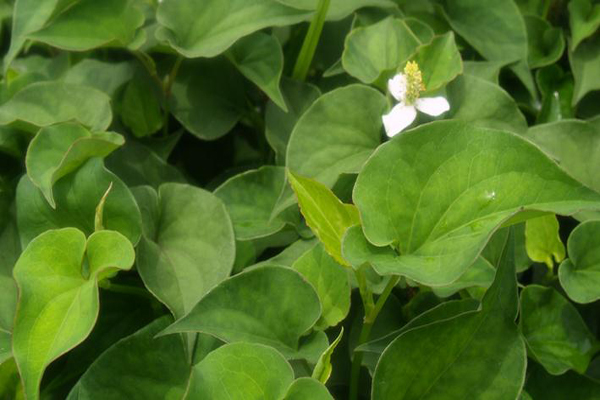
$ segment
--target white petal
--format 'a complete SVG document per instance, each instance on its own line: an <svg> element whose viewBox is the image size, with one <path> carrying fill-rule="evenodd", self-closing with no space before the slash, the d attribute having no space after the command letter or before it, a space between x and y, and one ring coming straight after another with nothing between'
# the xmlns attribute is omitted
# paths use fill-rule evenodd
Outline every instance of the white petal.
<svg viewBox="0 0 600 400"><path fill-rule="evenodd" d="M421 98L417 99L415 105L418 110L432 116L438 116L443 113L449 110L450 106L447 100L443 97L439 96L440 97L425 98Z"/></svg>
<svg viewBox="0 0 600 400"><path fill-rule="evenodd" d="M399 102L388 114L382 116L383 123L388 137L392 137L400 132L410 125L416 119L416 110L414 106L409 106Z"/></svg>
<svg viewBox="0 0 600 400"><path fill-rule="evenodd" d="M403 101L406 93L407 87L407 80L404 74L400 73L388 80L388 90L397 101Z"/></svg>

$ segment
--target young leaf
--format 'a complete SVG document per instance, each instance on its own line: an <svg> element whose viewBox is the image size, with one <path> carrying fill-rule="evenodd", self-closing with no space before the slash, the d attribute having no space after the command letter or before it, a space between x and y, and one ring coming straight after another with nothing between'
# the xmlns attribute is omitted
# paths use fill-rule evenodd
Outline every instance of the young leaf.
<svg viewBox="0 0 600 400"><path fill-rule="evenodd" d="M455 121L437 121L412 130L382 145L368 161L358 177L353 196L360 213L364 232L368 241L377 246L397 245L401 256L396 256L390 251L373 256L373 267L381 274L401 274L421 283L436 286L447 285L457 279L473 263L493 232L508 219L524 209L562 214L569 214L582 210L597 210L600 206L600 195L583 186L565 173L535 146L518 136L505 132L478 128Z"/></svg>
<svg viewBox="0 0 600 400"><path fill-rule="evenodd" d="M17 219L21 241L24 246L37 236L49 229L68 227L76 227L88 235L93 234L97 206L111 183L113 187L106 199L103 214L103 225L105 229L117 231L124 235L135 245L141 236L141 218L139 209L132 194L124 183L116 176L104 168L101 158L92 158L82 165L79 169L57 181L53 190L56 208L51 207L38 189L27 176L23 176L19 182L17 189Z"/></svg>
<svg viewBox="0 0 600 400"><path fill-rule="evenodd" d="M246 341L268 345L280 351L289 358L295 358L299 348L300 337L315 324L320 315L319 299L313 288L296 272L288 268L274 267L261 267L241 273L224 281L204 296L188 314L163 331L161 335L185 332L201 332L210 334L226 342L235 342Z"/></svg>
<svg viewBox="0 0 600 400"><path fill-rule="evenodd" d="M319 239L328 253L332 256L337 263L345 266L349 266L348 262L342 257L341 248L343 235L349 227L360 224L360 220L356 206L343 203L324 185L314 180L300 176L288 170L288 178L293 189L296 194L301 211L305 218L308 225Z"/></svg>
<svg viewBox="0 0 600 400"><path fill-rule="evenodd" d="M105 131L111 123L112 115L110 99L105 93L90 87L59 82L38 82L30 85L17 93L7 102L0 106L0 124L4 125L20 121L39 127L47 126L66 121L75 120L94 131Z"/></svg>
<svg viewBox="0 0 600 400"><path fill-rule="evenodd" d="M388 346L381 357L374 374L372 400L445 399L480 398L503 400L517 397L524 385L526 362L525 345L514 322L518 311L517 288L514 263L514 238L509 236L493 284L484 296L480 310L463 313L454 318L442 320L406 331Z"/></svg>
<svg viewBox="0 0 600 400"><path fill-rule="evenodd" d="M144 234L137 248L137 268L147 288L162 302L167 306L176 318L182 318L211 289L225 279L230 274L235 257L235 244L233 230L230 219L223 203L211 193L189 185L170 183L161 185L157 193L151 187L139 187L134 192L142 210L144 223Z"/></svg>
<svg viewBox="0 0 600 400"><path fill-rule="evenodd" d="M32 182L39 187L46 199L52 207L56 207L52 188L59 179L80 167L91 157L104 157L125 143L124 139L121 135L111 132L91 132L80 125L71 123L62 123L46 127L41 129L29 145L25 162L28 175Z"/></svg>
<svg viewBox="0 0 600 400"><path fill-rule="evenodd" d="M587 221L577 226L570 234L567 244L569 257L560 265L558 273L561 284L568 296L574 301L580 303L590 303L600 299L600 221Z"/></svg>
<svg viewBox="0 0 600 400"><path fill-rule="evenodd" d="M538 68L552 64L559 60L563 53L565 48L565 42L562 29L554 27L544 19L535 16L527 15L524 18L527 27L528 45L528 61L530 68Z"/></svg>
<svg viewBox="0 0 600 400"><path fill-rule="evenodd" d="M535 285L529 285L521 293L521 314L519 323L524 337L533 358L542 364L548 372L554 375L561 375L571 368L583 375L584 374L593 355L600 347L598 342L588 328L575 307L554 289Z"/></svg>
<svg viewBox="0 0 600 400"><path fill-rule="evenodd" d="M97 282L104 276L115 271L131 269L134 259L134 250L128 239L115 231L102 231L92 234L87 240L82 232L73 228L46 231L32 241L22 254L14 268L14 276L19 288L20 296L13 334L13 353L23 380L26 397L31 400L39 399L39 386L44 370L51 362L77 345L88 336L95 323L99 310Z"/></svg>
<svg viewBox="0 0 600 400"><path fill-rule="evenodd" d="M344 331L343 327L342 327L337 337L320 357L317 363L314 368L312 375L312 378L318 381L323 384L326 384L331 374L333 368L331 362L331 358L333 353L335 349L339 343L343 335Z"/></svg>
<svg viewBox="0 0 600 400"><path fill-rule="evenodd" d="M422 71L423 83L427 91L434 91L440 88L461 74L463 70L462 60L455 42L454 33L451 31L444 35L435 37L432 42L419 48L414 58Z"/></svg>
<svg viewBox="0 0 600 400"><path fill-rule="evenodd" d="M526 221L526 229L525 231L527 255L535 262L542 262L546 264L548 268L552 269L554 262L559 263L565 258L565 248L560 238L559 231L559 224L555 215L550 214L544 216L530 219Z"/></svg>
<svg viewBox="0 0 600 400"><path fill-rule="evenodd" d="M190 382L185 398L191 400L229 399L236 400L278 400L283 398L294 377L293 371L289 363L273 348L253 343L235 343L225 345L213 351L203 360L193 367Z"/></svg>
<svg viewBox="0 0 600 400"><path fill-rule="evenodd" d="M209 57L217 56L226 50L239 39L261 29L272 26L283 26L297 23L309 17L312 13L288 7L271 0L167 0L160 3L157 14L157 20L160 26L156 33L158 39L167 42L178 52L188 58Z"/></svg>
<svg viewBox="0 0 600 400"><path fill-rule="evenodd" d="M569 50L569 59L575 83L572 104L574 107L588 92L600 89L600 34L592 37L588 40L580 44L575 51Z"/></svg>

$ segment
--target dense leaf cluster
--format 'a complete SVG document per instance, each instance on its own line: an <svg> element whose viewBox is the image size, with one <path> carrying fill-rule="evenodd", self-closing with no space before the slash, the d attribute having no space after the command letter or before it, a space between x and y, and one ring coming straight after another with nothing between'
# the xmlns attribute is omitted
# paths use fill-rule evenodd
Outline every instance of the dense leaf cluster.
<svg viewBox="0 0 600 400"><path fill-rule="evenodd" d="M600 400L600 2L590 0L0 0L0 46L3 56L0 87L0 400L147 400L260 400L395 399ZM436 118L420 114L412 128L388 140L381 121L395 103L387 83L408 64L418 77L415 95L446 98L451 109Z"/></svg>

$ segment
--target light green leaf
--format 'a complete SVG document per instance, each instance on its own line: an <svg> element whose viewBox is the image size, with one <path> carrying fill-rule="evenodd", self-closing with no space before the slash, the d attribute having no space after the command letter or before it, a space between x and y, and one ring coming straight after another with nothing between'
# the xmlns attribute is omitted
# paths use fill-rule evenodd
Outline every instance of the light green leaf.
<svg viewBox="0 0 600 400"><path fill-rule="evenodd" d="M344 333L344 329L342 327L337 337L321 355L317 363L314 368L312 375L312 378L323 384L326 384L330 376L333 369L331 362L331 358L334 351L337 346L342 338Z"/></svg>
<svg viewBox="0 0 600 400"><path fill-rule="evenodd" d="M423 82L427 91L430 92L437 90L461 74L463 70L462 60L454 39L454 35L451 31L443 35L435 37L432 42L419 48L414 58L418 64L422 72Z"/></svg>
<svg viewBox="0 0 600 400"><path fill-rule="evenodd" d="M141 398L182 399L188 383L190 374L190 367L186 360L182 339L177 335L155 338L156 334L166 327L172 320L168 317L162 317L135 333L116 343L95 360L71 391L67 400L128 400ZM119 366L116 374L115 366Z"/></svg>
<svg viewBox="0 0 600 400"><path fill-rule="evenodd" d="M509 236L494 282L483 298L481 310L467 312L450 319L444 319L406 331L389 345L381 356L374 375L372 400L431 399L437 400L474 398L481 399L515 399L521 391L525 380L526 358L525 346L514 322L518 311L517 287L514 264L514 239Z"/></svg>
<svg viewBox="0 0 600 400"><path fill-rule="evenodd" d="M3 254L0 258L0 331L12 332L12 330L18 297L17 285L12 276L13 267L21 253L21 247L15 219L12 215L2 216L2 225L4 225L0 231L0 254Z"/></svg>
<svg viewBox="0 0 600 400"><path fill-rule="evenodd" d="M52 188L59 179L77 169L91 157L105 157L113 151L124 144L125 140L121 135L111 132L91 132L80 125L71 123L62 123L46 127L41 129L30 143L27 153L26 160L27 173L32 182L39 187L47 200L52 206L56 206L53 196Z"/></svg>
<svg viewBox="0 0 600 400"><path fill-rule="evenodd" d="M12 335L8 332L0 330L0 366L7 360L12 357L12 351L11 347Z"/></svg>
<svg viewBox="0 0 600 400"><path fill-rule="evenodd" d="M536 147L520 137L506 132L483 129L455 121L438 121L417 128L405 133L381 146L365 165L358 177L353 195L354 201L359 210L366 238L376 246L392 245L399 250L400 255L395 255L391 248L382 248L380 255L363 245L364 253L373 253L373 267L382 275L399 274L426 285L440 286L449 284L461 276L475 260L493 232L508 219L525 210L570 214L582 210L597 210L600 205L600 195L584 187L561 170ZM534 213L521 218L538 216Z"/></svg>
<svg viewBox="0 0 600 400"><path fill-rule="evenodd" d="M42 234L32 241L22 254L14 268L14 276L19 288L20 296L13 335L13 353L19 367L27 398L31 400L39 399L39 386L44 370L51 362L77 345L88 336L96 321L99 308L97 283L104 276L115 271L131 269L134 259L134 250L129 240L117 232L111 231L103 231L92 234L87 240L82 232L72 227L59 230L51 230ZM86 254L87 266L82 262Z"/></svg>
<svg viewBox="0 0 600 400"><path fill-rule="evenodd" d="M134 65L130 62L126 62L110 63L90 58L86 58L69 69L62 78L65 83L92 87L105 92L108 96L113 96L118 89L132 78L134 73Z"/></svg>
<svg viewBox="0 0 600 400"><path fill-rule="evenodd" d="M585 373L592 356L598 348L598 343L579 314L576 308L554 289L535 285L529 285L521 293L521 314L519 323L532 357L543 365L548 372L554 375L560 375L572 368L581 374Z"/></svg>
<svg viewBox="0 0 600 400"><path fill-rule="evenodd" d="M249 36L240 39L228 50L226 54L229 59L244 76L253 82L268 95L270 99L286 112L287 110L286 104L280 89L280 81L283 70L283 53L279 41L273 36L261 32L257 32Z"/></svg>
<svg viewBox="0 0 600 400"><path fill-rule="evenodd" d="M555 214L550 214L543 216L530 219L525 222L526 226L525 230L526 242L526 247L527 253L530 259L536 262L545 263L552 270L554 262L559 263L565 258L565 248L560 238L559 231L559 224Z"/></svg>
<svg viewBox="0 0 600 400"><path fill-rule="evenodd" d="M237 342L244 341L269 345L280 351L288 358L294 358L299 348L300 337L312 327L320 316L319 299L313 288L296 272L288 268L276 267L262 267L249 270L223 281L200 300L188 314L163 331L162 335L183 332L200 332L212 335L226 342Z"/></svg>
<svg viewBox="0 0 600 400"><path fill-rule="evenodd" d="M490 61L500 61L508 63L527 58L527 33L525 24L518 8L512 0L449 0L444 3L444 11L448 21L456 33L461 36L485 58Z"/></svg>
<svg viewBox="0 0 600 400"><path fill-rule="evenodd" d="M345 266L349 266L348 262L342 257L341 250L343 235L350 226L360 224L358 211L354 205L342 203L329 188L315 180L309 179L288 171L288 178L298 200L299 205L308 225L322 243L325 249L334 259L338 263Z"/></svg>
<svg viewBox="0 0 600 400"><path fill-rule="evenodd" d="M226 59L220 58L212 60L201 60L189 62L184 61L174 82L170 99L170 109L179 122L194 135L203 140L215 140L230 131L240 118L246 106L242 77Z"/></svg>
<svg viewBox="0 0 600 400"><path fill-rule="evenodd" d="M163 126L163 120L160 102L161 95L158 91L155 83L147 75L139 73L130 81L125 88L122 101L121 112L121 116L124 124L131 129L134 136L139 137L149 136L158 131Z"/></svg>
<svg viewBox="0 0 600 400"><path fill-rule="evenodd" d="M595 128L592 123L581 120L565 120L546 124L535 125L528 130L526 137L538 145L554 159L558 162L562 168L579 181L600 193L600 176L597 172L600 167L600 131Z"/></svg>
<svg viewBox="0 0 600 400"><path fill-rule="evenodd" d="M587 221L576 227L570 234L567 244L569 257L560 265L558 275L562 286L569 297L574 301L580 303L589 303L600 299L600 221Z"/></svg>
<svg viewBox="0 0 600 400"><path fill-rule="evenodd" d="M347 316L350 308L350 300L351 290L347 274L347 270L337 263L332 257L328 255L323 246L319 244L298 258L291 267L299 272L308 282L312 284L316 291L320 301L322 309L322 314L321 319L317 322L317 326L324 329L335 326Z"/></svg>
<svg viewBox="0 0 600 400"><path fill-rule="evenodd" d="M293 129L299 119L303 114L321 94L319 89L313 85L283 77L281 84L283 95L288 109L287 113L271 101L267 103L265 114L265 135L268 142L275 152L277 158L278 164L285 164L285 158L288 142Z"/></svg>
<svg viewBox="0 0 600 400"><path fill-rule="evenodd" d="M263 167L236 175L228 180L216 189L214 194L224 202L231 217L237 240L250 240L273 235L285 227L285 220L279 217L271 218L271 214L286 183L285 176L285 171L284 167L264 166Z"/></svg>
<svg viewBox="0 0 600 400"><path fill-rule="evenodd" d="M43 195L27 176L23 176L17 188L17 220L21 242L24 247L35 237L49 229L68 227L76 227L88 235L94 233L94 225L96 208L111 183L113 187L106 199L104 210L103 226L107 229L118 231L129 239L133 244L137 243L141 234L141 218L139 209L130 191L118 177L106 170L100 158L92 158L82 165L79 169L56 182L53 190L56 208L52 208Z"/></svg>
<svg viewBox="0 0 600 400"><path fill-rule="evenodd" d="M358 173L364 163L381 141L382 116L387 110L387 102L384 96L376 90L363 85L352 85L339 88L321 96L299 119L290 137L287 150L286 165L293 172L314 179L332 188L341 173Z"/></svg>
<svg viewBox="0 0 600 400"><path fill-rule="evenodd" d="M213 351L203 360L193 368L190 382L185 399L193 400L229 399L234 400L279 400L284 396L294 377L293 371L291 367L282 355L272 348L263 345L252 343L235 343L225 345Z"/></svg>
<svg viewBox="0 0 600 400"><path fill-rule="evenodd" d="M524 133L527 128L527 122L512 97L499 86L477 77L470 75L463 75L458 77L447 86L447 99L450 105L450 110L445 114L447 118L462 120L476 126L513 131L517 133Z"/></svg>
<svg viewBox="0 0 600 400"><path fill-rule="evenodd" d="M463 66L464 70L462 71L467 75L471 75L476 77L490 82L496 85L499 85L499 75L502 64L501 62L489 61L464 61Z"/></svg>
<svg viewBox="0 0 600 400"><path fill-rule="evenodd" d="M530 68L538 68L552 64L560 59L565 49L565 42L562 29L554 27L544 19L534 16L528 15L524 17L526 25L528 40L528 61Z"/></svg>
<svg viewBox="0 0 600 400"><path fill-rule="evenodd" d="M156 33L158 39L166 42L186 58L213 57L222 53L240 38L267 27L291 25L307 19L311 13L282 5L272 0L166 0L160 3L157 14L157 19L160 25Z"/></svg>
<svg viewBox="0 0 600 400"><path fill-rule="evenodd" d="M433 287L432 289L435 294L440 297L449 297L463 289L466 289L475 287L487 289L493 281L495 273L495 269L491 263L482 257L480 257L455 281L447 286Z"/></svg>
<svg viewBox="0 0 600 400"><path fill-rule="evenodd" d="M112 113L110 105L110 98L104 93L91 87L55 82L39 82L30 85L17 93L7 102L0 107L0 124L4 125L20 121L39 127L47 126L61 122L75 120L95 131L105 131L112 121Z"/></svg>
<svg viewBox="0 0 600 400"><path fill-rule="evenodd" d="M569 59L575 83L572 104L576 105L588 92L600 89L600 35L597 35L580 44L575 51L569 49Z"/></svg>
<svg viewBox="0 0 600 400"><path fill-rule="evenodd" d="M162 302L168 307L176 318L182 318L211 289L225 279L230 274L235 257L235 243L232 225L224 205L218 198L203 189L183 184L168 183L160 186L158 193L149 187L137 188L134 192L143 213L144 233L137 250L137 268L147 288Z"/></svg>
<svg viewBox="0 0 600 400"><path fill-rule="evenodd" d="M591 0L572 0L568 3L569 17L569 23L571 30L572 39L571 48L576 49L579 44L585 39L593 34L600 28L600 5L592 2Z"/></svg>
<svg viewBox="0 0 600 400"><path fill-rule="evenodd" d="M388 0L331 0L327 16L327 20L340 20L360 8L367 7L384 7L388 8L395 7L395 2ZM278 2L298 9L314 11L317 7L319 0L275 0Z"/></svg>
<svg viewBox="0 0 600 400"><path fill-rule="evenodd" d="M376 81L385 87L386 79L394 75L397 71L401 70L414 52L421 43L403 20L389 17L377 23L366 27L360 27L353 30L346 38L342 60L342 65L348 73L365 83L372 83Z"/></svg>
<svg viewBox="0 0 600 400"><path fill-rule="evenodd" d="M302 377L295 380L290 386L283 400L304 400L308 399L313 400L333 400L333 398L325 386L314 378Z"/></svg>
<svg viewBox="0 0 600 400"><path fill-rule="evenodd" d="M120 47L124 47L133 41L136 31L144 24L144 16L140 8L131 0L80 0L49 21L45 27L30 34L28 38L46 43L52 46L72 51L85 51L106 45Z"/></svg>

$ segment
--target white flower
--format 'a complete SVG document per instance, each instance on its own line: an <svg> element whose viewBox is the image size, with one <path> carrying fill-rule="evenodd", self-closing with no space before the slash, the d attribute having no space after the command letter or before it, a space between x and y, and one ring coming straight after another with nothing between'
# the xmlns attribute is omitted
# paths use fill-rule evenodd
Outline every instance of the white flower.
<svg viewBox="0 0 600 400"><path fill-rule="evenodd" d="M419 93L425 89L422 82L421 73L416 62L408 62L403 73L398 74L388 81L388 89L391 94L399 103L393 107L389 113L382 116L383 123L388 136L392 137L406 128L415 120L418 110L432 116L437 116L449 110L450 106L447 100L441 96L429 98L419 98Z"/></svg>

